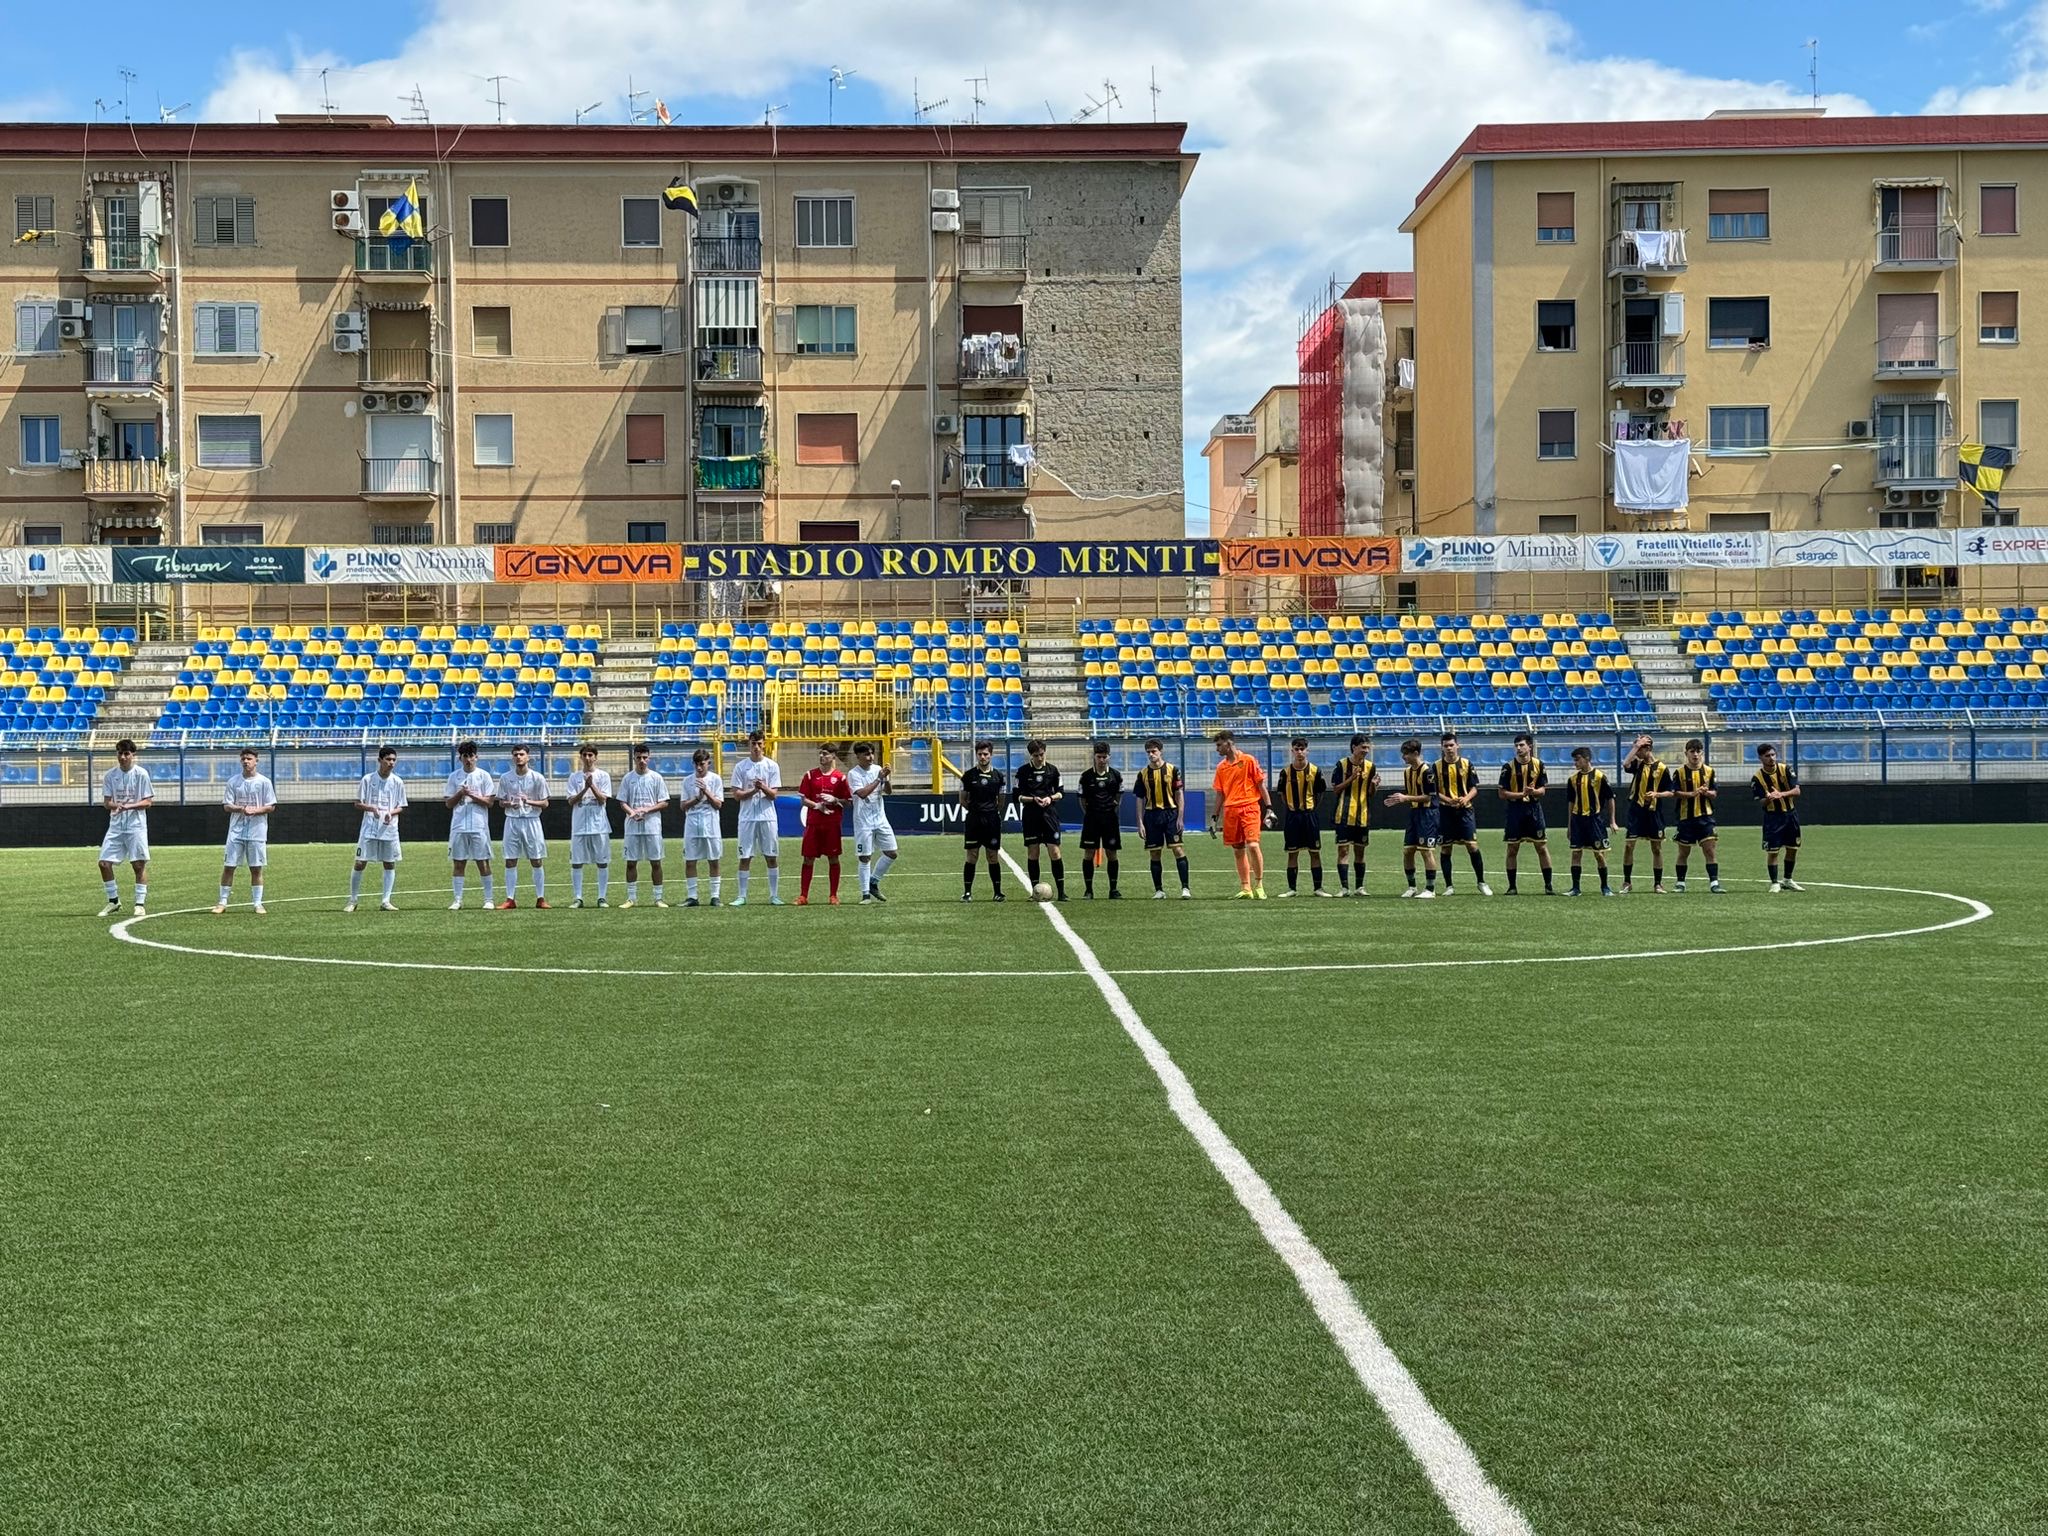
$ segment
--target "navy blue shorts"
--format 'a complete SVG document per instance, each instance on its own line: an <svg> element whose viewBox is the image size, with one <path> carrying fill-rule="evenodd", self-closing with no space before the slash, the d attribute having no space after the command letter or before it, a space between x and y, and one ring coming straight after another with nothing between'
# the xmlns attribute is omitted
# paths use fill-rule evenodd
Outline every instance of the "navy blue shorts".
<svg viewBox="0 0 2048 1536"><path fill-rule="evenodd" d="M1477 832L1475 811L1470 807L1439 807L1439 833L1441 841L1447 843L1462 843L1476 840Z"/></svg>
<svg viewBox="0 0 2048 1536"><path fill-rule="evenodd" d="M1340 821L1333 826L1334 841L1339 845L1350 845L1365 846L1369 841L1369 829L1366 825L1344 823Z"/></svg>
<svg viewBox="0 0 2048 1536"><path fill-rule="evenodd" d="M1121 830L1119 818L1114 810L1084 810L1079 844L1083 850L1103 849L1112 853L1121 849Z"/></svg>
<svg viewBox="0 0 2048 1536"><path fill-rule="evenodd" d="M1286 810L1284 814L1284 847L1286 851L1320 850L1321 836L1316 816L1313 811Z"/></svg>
<svg viewBox="0 0 2048 1536"><path fill-rule="evenodd" d="M1183 841L1178 827L1176 812L1171 809L1147 809L1142 812L1141 823L1144 846L1148 849L1158 849Z"/></svg>
<svg viewBox="0 0 2048 1536"><path fill-rule="evenodd" d="M1626 818L1626 834L1628 838L1660 839L1665 835L1660 808L1654 805L1644 806L1628 802Z"/></svg>
<svg viewBox="0 0 2048 1536"><path fill-rule="evenodd" d="M1574 849L1605 850L1608 846L1609 824L1604 815L1586 815L1572 814L1569 818L1568 834L1569 846Z"/></svg>
<svg viewBox="0 0 2048 1536"><path fill-rule="evenodd" d="M1693 846L1701 844L1717 836L1716 824L1714 816L1681 818L1677 824L1676 839L1680 845Z"/></svg>
<svg viewBox="0 0 2048 1536"><path fill-rule="evenodd" d="M1800 847L1801 825L1796 813L1779 816L1765 816L1762 829L1762 845L1766 852L1782 849L1796 849Z"/></svg>
<svg viewBox="0 0 2048 1536"><path fill-rule="evenodd" d="M1436 807L1410 810L1403 846L1419 848L1434 848L1441 840L1441 831L1439 811Z"/></svg>
<svg viewBox="0 0 2048 1536"><path fill-rule="evenodd" d="M1505 806L1504 837L1507 842L1541 842L1547 837L1547 827L1542 807L1518 802Z"/></svg>

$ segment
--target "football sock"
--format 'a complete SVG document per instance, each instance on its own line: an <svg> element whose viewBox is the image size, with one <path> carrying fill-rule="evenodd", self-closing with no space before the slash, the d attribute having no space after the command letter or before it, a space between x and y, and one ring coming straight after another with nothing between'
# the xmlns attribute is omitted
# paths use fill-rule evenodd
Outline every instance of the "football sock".
<svg viewBox="0 0 2048 1536"><path fill-rule="evenodd" d="M1425 871L1425 888L1433 891L1437 877L1436 872ZM1450 889L1450 881L1446 877L1445 882L1446 890Z"/></svg>
<svg viewBox="0 0 2048 1536"><path fill-rule="evenodd" d="M779 899L779 867L770 867L767 872L769 895L771 902Z"/></svg>
<svg viewBox="0 0 2048 1536"><path fill-rule="evenodd" d="M841 866L839 862L833 861L828 864L828 872L829 894L835 898L839 895L841 880Z"/></svg>
<svg viewBox="0 0 2048 1536"><path fill-rule="evenodd" d="M252 904L261 907L264 903L264 887L261 882L252 884L251 891Z"/></svg>
<svg viewBox="0 0 2048 1536"><path fill-rule="evenodd" d="M800 898L807 899L811 886L813 874L813 864L809 859L802 863L800 874Z"/></svg>
<svg viewBox="0 0 2048 1536"><path fill-rule="evenodd" d="M1575 893L1581 889L1582 879L1582 871L1580 867L1574 866L1571 871L1571 888Z"/></svg>
<svg viewBox="0 0 2048 1536"><path fill-rule="evenodd" d="M1351 865L1345 861L1340 861L1337 866L1337 872L1340 889L1349 890L1351 886Z"/></svg>
<svg viewBox="0 0 2048 1536"><path fill-rule="evenodd" d="M1310 867L1313 890L1320 891L1324 888L1324 872L1321 864L1315 864Z"/></svg>
<svg viewBox="0 0 2048 1536"><path fill-rule="evenodd" d="M516 900L518 885L518 871L516 866L509 866L506 870L504 888L506 901Z"/></svg>
<svg viewBox="0 0 2048 1536"><path fill-rule="evenodd" d="M1001 869L998 863L992 861L989 865L989 877L992 889L997 895L1002 893Z"/></svg>
<svg viewBox="0 0 2048 1536"><path fill-rule="evenodd" d="M381 887L382 901L390 902L395 887L396 871L392 868L387 868L383 871Z"/></svg>
<svg viewBox="0 0 2048 1536"><path fill-rule="evenodd" d="M147 895L147 882L138 882L134 888L134 905L139 906L146 905ZM110 890L118 891L113 887L113 882L109 882Z"/></svg>
<svg viewBox="0 0 2048 1536"><path fill-rule="evenodd" d="M609 864L599 864L598 869L598 900L607 900L609 880Z"/></svg>
<svg viewBox="0 0 2048 1536"><path fill-rule="evenodd" d="M1089 895L1093 895L1094 887L1094 867L1092 862L1084 859L1083 870L1084 892Z"/></svg>
<svg viewBox="0 0 2048 1536"><path fill-rule="evenodd" d="M652 888L652 899L658 903L664 900L665 890L663 883L653 883ZM742 893L744 890L744 882L746 877L743 873L740 878L742 882Z"/></svg>
<svg viewBox="0 0 2048 1536"><path fill-rule="evenodd" d="M749 869L743 868L737 874L737 898L743 901L747 898L751 874ZM661 900L660 887L656 887L656 900Z"/></svg>
<svg viewBox="0 0 2048 1536"><path fill-rule="evenodd" d="M1661 858L1653 858L1653 884L1662 884L1664 875Z"/></svg>
<svg viewBox="0 0 2048 1536"><path fill-rule="evenodd" d="M1509 864L1506 868L1506 888L1508 892L1513 893L1517 890L1517 870L1515 866Z"/></svg>
<svg viewBox="0 0 2048 1536"><path fill-rule="evenodd" d="M102 882L106 900L111 903L118 901L118 883L112 879L108 879Z"/></svg>
<svg viewBox="0 0 2048 1536"><path fill-rule="evenodd" d="M1056 862L1053 866L1054 883L1057 895L1065 897L1064 868L1063 862Z"/></svg>
<svg viewBox="0 0 2048 1536"><path fill-rule="evenodd" d="M1176 857L1176 868L1179 880L1183 889L1189 888L1189 867L1187 858L1184 854Z"/></svg>
<svg viewBox="0 0 2048 1536"><path fill-rule="evenodd" d="M1476 848L1469 850L1469 857L1475 880L1481 883L1485 883L1485 874L1483 854Z"/></svg>
<svg viewBox="0 0 2048 1536"><path fill-rule="evenodd" d="M1298 871L1297 867L1290 865L1286 872L1287 887L1290 892L1296 891L1298 887Z"/></svg>
<svg viewBox="0 0 2048 1536"><path fill-rule="evenodd" d="M1705 867L1710 884L1719 882L1718 862L1708 862Z"/></svg>
<svg viewBox="0 0 2048 1536"><path fill-rule="evenodd" d="M1106 867L1109 890L1114 893L1118 888L1119 862L1116 858L1109 858L1106 863Z"/></svg>
<svg viewBox="0 0 2048 1536"><path fill-rule="evenodd" d="M978 863L974 860L970 859L965 862L963 870L963 891L971 892L974 884Z"/></svg>
<svg viewBox="0 0 2048 1536"><path fill-rule="evenodd" d="M713 901L719 900L721 896L722 877L714 876L709 879L709 895Z"/></svg>
<svg viewBox="0 0 2048 1536"><path fill-rule="evenodd" d="M582 865L572 865L572 900L582 901L584 894L584 874Z"/></svg>
<svg viewBox="0 0 2048 1536"><path fill-rule="evenodd" d="M876 855L873 861L871 886L878 887L882 879L894 861L894 855L884 852Z"/></svg>
<svg viewBox="0 0 2048 1536"><path fill-rule="evenodd" d="M1553 870L1545 866L1541 871L1544 887L1547 892L1554 889L1554 877Z"/></svg>
<svg viewBox="0 0 2048 1536"><path fill-rule="evenodd" d="M1416 875L1415 871L1412 867L1408 867L1405 871L1407 886L1412 889L1416 886Z"/></svg>
<svg viewBox="0 0 2048 1536"><path fill-rule="evenodd" d="M1027 857L1027 863L1029 882L1035 887L1040 881L1041 866L1038 856L1034 854Z"/></svg>
<svg viewBox="0 0 2048 1536"><path fill-rule="evenodd" d="M859 892L862 896L869 895L872 884L872 870L870 862L866 860L858 860L857 865L857 880Z"/></svg>
<svg viewBox="0 0 2048 1536"><path fill-rule="evenodd" d="M353 904L360 896L363 872L361 869L352 869L349 884L349 899Z"/></svg>
<svg viewBox="0 0 2048 1536"><path fill-rule="evenodd" d="M639 882L634 878L629 878L626 883L626 893L628 902L637 903Z"/></svg>
<svg viewBox="0 0 2048 1536"><path fill-rule="evenodd" d="M488 871L483 874L484 897L486 906L494 904L494 876Z"/></svg>
<svg viewBox="0 0 2048 1536"><path fill-rule="evenodd" d="M452 877L451 885L454 901L458 906L462 901L464 896L466 881L465 876L457 875Z"/></svg>
<svg viewBox="0 0 2048 1536"><path fill-rule="evenodd" d="M1632 861L1625 861L1623 866L1622 875L1624 883L1632 883Z"/></svg>
<svg viewBox="0 0 2048 1536"><path fill-rule="evenodd" d="M1784 866L1786 879L1791 879L1796 866L1797 850L1787 849L1785 853L1785 859Z"/></svg>
<svg viewBox="0 0 2048 1536"><path fill-rule="evenodd" d="M1156 891L1163 891L1164 887L1163 866L1163 861L1155 857L1150 863L1151 877Z"/></svg>
<svg viewBox="0 0 2048 1536"><path fill-rule="evenodd" d="M1774 861L1767 861L1767 867L1770 884L1778 884L1780 879L1778 864Z"/></svg>
<svg viewBox="0 0 2048 1536"><path fill-rule="evenodd" d="M1687 863L1682 859L1675 865L1675 876L1678 882L1683 883L1686 879L1688 867Z"/></svg>
<svg viewBox="0 0 2048 1536"><path fill-rule="evenodd" d="M224 905L230 901L232 889L230 885L221 885L219 889L218 901Z"/></svg>
<svg viewBox="0 0 2048 1536"><path fill-rule="evenodd" d="M686 890L686 899L695 900L698 896L698 879L693 876L686 876L685 886Z"/></svg>

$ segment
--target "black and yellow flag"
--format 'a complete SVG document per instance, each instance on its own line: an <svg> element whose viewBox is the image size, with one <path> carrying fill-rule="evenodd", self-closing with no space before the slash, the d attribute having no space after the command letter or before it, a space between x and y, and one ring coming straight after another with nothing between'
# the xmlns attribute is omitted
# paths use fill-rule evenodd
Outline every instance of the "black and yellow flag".
<svg viewBox="0 0 2048 1536"><path fill-rule="evenodd" d="M695 220L700 214L697 198L693 189L680 178L676 178L662 193L664 207L669 211L685 212Z"/></svg>
<svg viewBox="0 0 2048 1536"><path fill-rule="evenodd" d="M1999 496L2006 471L2014 465L2014 454L2010 448L1973 443L1963 443L1958 450L1960 480L1964 486L1979 496L1988 509L1999 509Z"/></svg>

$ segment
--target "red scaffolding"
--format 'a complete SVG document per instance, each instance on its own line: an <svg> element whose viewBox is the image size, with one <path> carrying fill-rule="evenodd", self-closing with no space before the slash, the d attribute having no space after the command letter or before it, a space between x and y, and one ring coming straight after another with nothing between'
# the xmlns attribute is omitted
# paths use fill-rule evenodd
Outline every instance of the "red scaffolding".
<svg viewBox="0 0 2048 1536"><path fill-rule="evenodd" d="M1334 537L1342 531L1342 375L1343 313L1336 300L1333 284L1327 303L1304 324L1298 343L1298 472L1299 532L1304 537ZM1311 612L1329 612L1335 607L1336 585L1331 578L1309 578L1303 582L1303 597Z"/></svg>

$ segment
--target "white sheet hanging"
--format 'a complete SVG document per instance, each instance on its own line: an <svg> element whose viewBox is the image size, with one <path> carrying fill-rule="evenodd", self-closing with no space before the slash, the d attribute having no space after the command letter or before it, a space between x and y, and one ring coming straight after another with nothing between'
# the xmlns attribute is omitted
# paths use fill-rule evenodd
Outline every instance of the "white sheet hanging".
<svg viewBox="0 0 2048 1536"><path fill-rule="evenodd" d="M1617 508L1629 511L1668 511L1684 509L1688 505L1690 440L1676 440L1622 441L1614 443L1614 497Z"/></svg>

